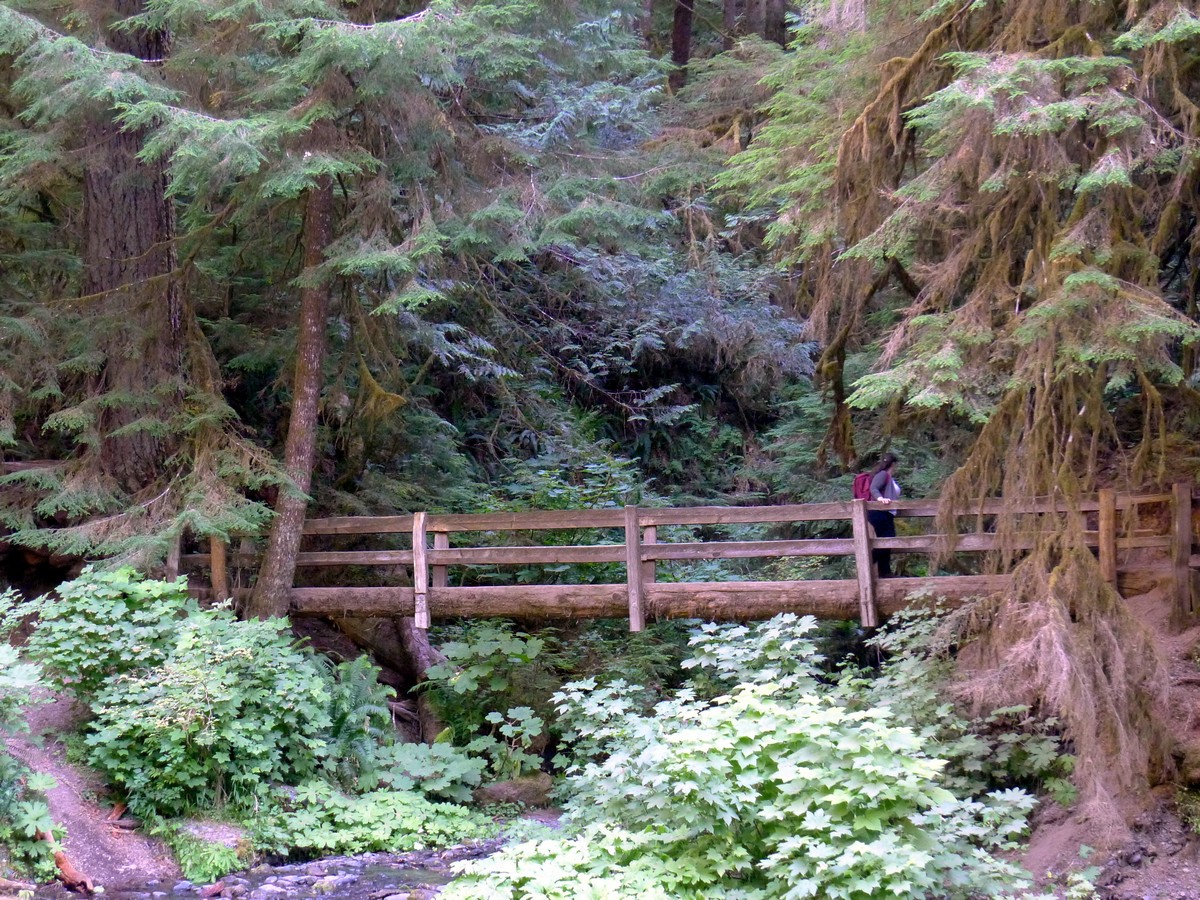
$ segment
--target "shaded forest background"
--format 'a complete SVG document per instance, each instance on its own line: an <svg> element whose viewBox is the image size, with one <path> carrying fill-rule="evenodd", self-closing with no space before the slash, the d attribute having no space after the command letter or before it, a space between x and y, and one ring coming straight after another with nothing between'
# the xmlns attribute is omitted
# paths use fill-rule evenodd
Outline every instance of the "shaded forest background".
<svg viewBox="0 0 1200 900"><path fill-rule="evenodd" d="M254 541L263 558L246 618L285 612L305 515L847 499L852 475L886 449L900 454L905 494L949 498L1055 496L1069 504L1098 487L1140 488L1195 476L1198 467L1197 342L1200 21L1193 1L989 0L745 0L392 2L388 0L21 0L0 5L0 497L5 546L66 563L100 556L150 569L180 540ZM1083 517L1067 517L1017 567L1010 595L982 601L939 634L981 673L955 698L978 712L1019 703L1062 722L1085 815L1118 821L1121 799L1170 777L1177 756L1165 726L1168 676L1151 638L1104 579L1082 540ZM392 624L402 650L415 659L430 646L409 624ZM1001 535L1030 527L1013 514L994 523ZM234 628L227 612L203 614L213 628Z"/></svg>
<svg viewBox="0 0 1200 900"><path fill-rule="evenodd" d="M352 514L637 502L844 497L851 472L885 446L902 454L909 495L1077 494L1103 483L1145 484L1194 469L1197 161L1196 18L1191 4L916 2L786 4L772 0L620 4L227 2L32 3L0 7L0 372L0 434L9 460L53 460L0 478L0 517L12 545L151 563L184 531L195 537L271 534L254 609L278 610L306 509Z"/></svg>

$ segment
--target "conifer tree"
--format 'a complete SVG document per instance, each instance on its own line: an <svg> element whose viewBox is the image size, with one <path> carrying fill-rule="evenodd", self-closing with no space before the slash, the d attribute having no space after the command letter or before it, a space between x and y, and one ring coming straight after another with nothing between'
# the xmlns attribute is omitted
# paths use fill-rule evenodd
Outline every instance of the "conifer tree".
<svg viewBox="0 0 1200 900"><path fill-rule="evenodd" d="M523 469L525 456L561 460L611 450L613 434L666 472L675 429L693 430L698 445L712 422L696 410L735 409L740 420L768 417L775 386L809 370L809 347L773 302L774 276L750 257L727 252L703 196L705 178L739 140L736 118L720 112L700 128L686 113L653 142L666 71L639 47L638 4L487 2L393 7L286 0L263 5L154 2L108 27L170 36L171 55L144 60L106 47L97 30L75 33L71 13L39 19L2 7L13 83L4 95L16 115L3 123L7 152L0 164L1 238L17 264L0 273L0 297L10 326L0 344L9 447L62 461L53 468L10 474L0 486L0 510L16 541L68 552L135 555L149 561L183 530L199 538L264 535L272 499L295 539L301 501L341 512L390 512L475 500L488 478ZM67 302L84 292L83 172L73 152L76 121L115 121L139 142L137 182L161 170L175 221L175 240L154 245L173 257L170 278L139 274L139 288L180 291L181 375L152 382L172 402L121 426L107 411L133 409L136 399L98 379L102 335L124 329L151 335L152 325L115 309ZM139 485L94 480L105 441L136 432L154 436L158 468ZM318 343L319 330L298 327L308 298L329 298L321 366L297 367L301 332ZM318 260L305 241L306 209L326 179L331 189L331 227ZM287 552L273 551L254 611L278 612L291 577ZM748 108L746 98L698 61L694 69L735 107Z"/></svg>
<svg viewBox="0 0 1200 900"><path fill-rule="evenodd" d="M83 149L82 294L98 307L98 317L112 329L99 340L104 362L97 376L96 394L120 398L100 405L95 423L103 444L98 458L103 471L131 494L154 483L172 444L163 445L163 424L178 412L182 391L185 327L182 291L175 270L177 262L174 203L166 196L167 176L163 162L146 163L139 159L146 135L144 129L125 129L116 121L113 109L89 109L81 137ZM121 0L99 13L102 44L154 66L165 66L170 51L171 35L162 28L128 24L128 20L145 12L141 4Z"/></svg>
<svg viewBox="0 0 1200 900"><path fill-rule="evenodd" d="M854 409L891 409L894 423L942 415L974 428L977 436L943 491L943 516L960 515L976 497L1052 497L1069 509L1104 480L1121 485L1160 484L1166 479L1171 416L1194 411L1194 355L1183 350L1200 338L1195 311L1200 134L1195 105L1198 19L1188 3L1020 2L1004 5L940 0L929 4L869 7L866 32L840 30L840 3L796 32L796 50L773 72L769 123L721 181L727 191L745 193L800 288L800 301L824 347L818 371L836 407L826 445L848 466L856 456L850 417ZM1020 560L1011 593L975 607L958 637L995 665L969 689L980 703L1019 698L1062 714L1080 755L1077 776L1090 809L1121 827L1112 796L1136 792L1171 768L1163 729L1164 673L1146 634L1099 572L1084 543L1083 515L1066 516L1057 527L1011 513L1000 515L995 529L1003 535L1044 528L1034 553L1009 552L1001 562ZM847 354L870 346L879 352L876 371L845 384Z"/></svg>

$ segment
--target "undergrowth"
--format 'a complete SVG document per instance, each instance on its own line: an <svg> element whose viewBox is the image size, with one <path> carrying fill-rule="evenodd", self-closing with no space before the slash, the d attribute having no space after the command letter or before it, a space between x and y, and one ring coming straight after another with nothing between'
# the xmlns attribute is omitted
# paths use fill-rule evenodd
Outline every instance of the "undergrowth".
<svg viewBox="0 0 1200 900"><path fill-rule="evenodd" d="M977 714L1018 703L1060 720L1078 758L1073 779L1093 820L1106 822L1115 836L1124 834L1125 826L1116 805L1119 797L1144 790L1152 780L1162 780L1171 774L1170 742L1164 725L1168 674L1151 637L1104 579L1090 551L1066 550L1056 557L1053 548L1045 545L1018 566L1013 575L1013 590L1005 595L968 606L951 616L947 640L958 643L959 697Z"/></svg>
<svg viewBox="0 0 1200 900"><path fill-rule="evenodd" d="M12 620L5 616L15 605L15 593L7 591L0 593L0 872L49 879L55 871L53 856L55 845L40 838L40 833L49 833L60 840L65 833L53 824L44 794L56 785L54 779L46 774L31 772L6 749L3 737L27 730L24 715L34 691L41 683L41 672L37 666L21 661L16 650L6 642Z"/></svg>
<svg viewBox="0 0 1200 900"><path fill-rule="evenodd" d="M655 898L782 897L964 897L1005 893L1028 885L1026 873L997 855L1021 837L1035 798L1019 788L984 785L984 777L966 778L972 767L939 757L937 717L945 710L928 696L906 698L896 691L902 665L925 673L924 688L937 682L936 654L924 653L932 629L920 618L900 625L873 697L863 698L867 674L857 669L831 684L813 639L815 620L781 616L754 626L702 626L692 638L691 679L682 689L645 711L641 686L588 679L568 685L554 697L564 738L566 829L562 836L515 845L475 866L446 892L449 898L623 896Z"/></svg>
<svg viewBox="0 0 1200 900"><path fill-rule="evenodd" d="M1200 791L1193 790L1179 791L1176 797L1176 803L1180 817L1193 833L1200 834Z"/></svg>
<svg viewBox="0 0 1200 900"><path fill-rule="evenodd" d="M204 881L241 867L247 861L238 851L198 839L178 823L178 816L215 812L231 820L250 822L255 850L280 855L410 849L445 845L493 833L489 818L431 797L467 800L486 772L521 768L523 751L543 729L539 719L516 708L493 716L495 732L471 753L448 744L411 746L397 744L387 704L394 690L378 682L378 670L366 657L334 666L294 640L284 620L240 621L226 608L202 609L187 599L182 583L146 580L128 568L107 572L91 571L32 605L41 619L29 642L30 653L49 673L52 683L89 705L93 716L80 739L69 741L73 754L97 769L172 848L189 879ZM19 773L8 778L7 757L0 757L0 803L6 804L0 840L34 829L51 830L44 806L34 795L38 782ZM37 666L0 665L0 727L19 722L19 706L10 698L36 684ZM16 652L0 642L0 664ZM0 623L17 620L0 608ZM35 842L30 850L48 850L47 842Z"/></svg>
<svg viewBox="0 0 1200 900"><path fill-rule="evenodd" d="M252 836L255 846L269 853L284 856L309 857L332 854L352 854L373 851L403 852L445 846L468 840L493 836L498 828L487 816L461 806L433 802L409 791L377 790L358 795L345 794L323 781L310 781L292 790L277 792L265 814L254 819Z"/></svg>
<svg viewBox="0 0 1200 900"><path fill-rule="evenodd" d="M149 829L151 834L161 839L167 844L185 879L192 882L204 884L213 882L230 873L245 868L249 860L249 848L237 848L204 839L190 832L183 823L175 821L162 821Z"/></svg>
<svg viewBox="0 0 1200 900"><path fill-rule="evenodd" d="M995 855L1020 836L1036 789L1068 800L1071 759L1062 752L1058 723L1011 704L972 719L943 696L952 663L939 618L928 611L901 616L868 645L882 665L833 664L819 654L815 620L784 616L752 626L670 624L644 636L620 666L604 663L616 639L599 623L568 639L556 632L536 636L496 622L461 628L432 680L435 694L459 719L434 746L397 744L377 670L365 659L333 667L293 641L282 620L240 622L226 609L201 610L187 603L174 583L144 582L125 570L117 576L89 572L40 607L49 625L29 645L60 685L92 704L87 756L149 822L222 807L226 817L249 820L253 849L280 857L419 849L490 836L496 832L489 816L441 801L466 801L481 782L538 770L551 751L567 775L562 791L569 818L564 835L513 847L463 884L501 898L543 889L545 897L606 896L686 897L781 896L785 885L826 896L961 896L1023 884L1021 872ZM203 880L239 866L237 852L204 843L169 823L164 833L191 874ZM137 616L149 605L171 624ZM96 625L108 618L123 623L112 632ZM121 655L124 640L140 641L127 658ZM690 658L680 664L686 633ZM563 685L571 672L589 676Z"/></svg>

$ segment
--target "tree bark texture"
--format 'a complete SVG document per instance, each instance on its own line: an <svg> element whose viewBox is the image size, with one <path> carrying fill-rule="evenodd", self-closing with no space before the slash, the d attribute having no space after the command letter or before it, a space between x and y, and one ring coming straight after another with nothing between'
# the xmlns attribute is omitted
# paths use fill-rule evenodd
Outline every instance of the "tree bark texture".
<svg viewBox="0 0 1200 900"><path fill-rule="evenodd" d="M249 616L262 618L286 614L307 507L316 447L320 398L323 385L323 369L327 345L327 324L330 300L329 285L319 284L301 289L300 316L292 390L292 402L284 453L284 469L292 483L289 488L280 491L275 505L275 515L259 575L246 611ZM311 270L320 265L333 236L333 181L326 175L308 192L302 242L305 270Z"/></svg>
<svg viewBox="0 0 1200 900"><path fill-rule="evenodd" d="M645 585L644 607L646 619L695 618L711 621L750 621L769 618L782 612L813 615L819 618L851 619L860 617L860 587L856 578L832 581L701 583L662 583ZM510 585L430 589L429 596L435 618L513 618L532 622L628 617L629 609L627 585ZM291 610L296 616L411 617L415 605L412 587L329 587L293 589L290 593ZM972 575L882 579L875 586L875 599L879 612L886 616L909 605L909 594L922 589L951 601L965 597L986 595L1008 588L1011 576Z"/></svg>
<svg viewBox="0 0 1200 900"><path fill-rule="evenodd" d="M678 91L687 81L687 68L690 58L692 42L695 0L675 0L671 42L672 54L671 58L675 68L669 76L669 86L672 91Z"/></svg>
<svg viewBox="0 0 1200 900"><path fill-rule="evenodd" d="M654 29L655 0L643 0L642 9L642 15L640 25L644 43L647 50L653 51L655 34Z"/></svg>
<svg viewBox="0 0 1200 900"><path fill-rule="evenodd" d="M765 39L786 47L788 39L786 17L788 3L784 0L761 0L764 4L764 25L762 35Z"/></svg>
<svg viewBox="0 0 1200 900"><path fill-rule="evenodd" d="M745 0L723 0L723 18L722 22L723 40L723 49L727 51L732 49L735 42L740 33L740 23L745 9Z"/></svg>
<svg viewBox="0 0 1200 900"><path fill-rule="evenodd" d="M414 685L418 685L427 680L427 672L430 667L446 663L446 657L430 643L427 630L416 626L415 619L410 617L396 619L396 627L406 654L412 665L414 674ZM416 693L416 703L422 741L431 745L446 727L438 715L427 693Z"/></svg>
<svg viewBox="0 0 1200 900"><path fill-rule="evenodd" d="M96 311L97 339L106 361L92 387L96 393L128 394L129 399L102 407L98 424L101 436L101 466L127 490L135 491L153 481L168 450L163 439L135 429L113 438L109 435L143 417L166 418L181 394L184 324L183 297L173 273L176 265L174 204L167 196L166 165L145 163L137 158L146 136L142 130L124 130L107 114L86 124L83 189L83 293ZM167 31L141 28L111 28L106 37L112 49L152 61L164 59L170 52L171 37ZM119 20L145 11L141 0L118 0L113 11Z"/></svg>
<svg viewBox="0 0 1200 900"><path fill-rule="evenodd" d="M784 0L741 0L735 3L741 15L740 34L756 34L767 40L774 41L782 46L786 45L787 35L786 15L789 4ZM729 16L730 0L726 0L725 15Z"/></svg>
<svg viewBox="0 0 1200 900"><path fill-rule="evenodd" d="M765 29L765 0L744 0L743 9L742 30L744 34L757 34L761 36Z"/></svg>

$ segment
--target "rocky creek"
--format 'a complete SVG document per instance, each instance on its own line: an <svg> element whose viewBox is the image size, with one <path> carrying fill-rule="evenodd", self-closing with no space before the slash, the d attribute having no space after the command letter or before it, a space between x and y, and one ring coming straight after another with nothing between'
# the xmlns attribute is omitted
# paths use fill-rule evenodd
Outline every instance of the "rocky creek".
<svg viewBox="0 0 1200 900"><path fill-rule="evenodd" d="M212 884L197 884L184 880L149 880L144 883L108 888L102 896L106 900L192 900L214 898L225 900L431 900L453 876L452 863L486 856L498 849L504 839L495 839L437 851L419 851L401 854L373 853L350 857L330 857L310 862L276 865L259 865L248 871L229 875ZM56 887L48 887L37 896L46 900L61 900L76 896Z"/></svg>

